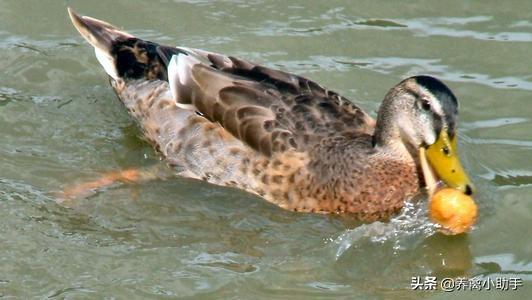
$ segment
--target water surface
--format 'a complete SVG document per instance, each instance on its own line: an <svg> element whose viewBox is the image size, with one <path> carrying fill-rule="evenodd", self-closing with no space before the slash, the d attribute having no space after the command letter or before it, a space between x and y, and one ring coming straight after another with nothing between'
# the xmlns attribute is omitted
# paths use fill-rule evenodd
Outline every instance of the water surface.
<svg viewBox="0 0 532 300"><path fill-rule="evenodd" d="M532 62L532 3L528 1L421 1L235 1L52 1L28 1L0 0L0 295L45 298L152 298L202 296L206 298L357 298L405 298L524 299L532 293L532 134ZM358 226L347 217L289 213L246 193L182 178L111 188L69 209L56 204L52 193L74 182L90 181L103 172L122 168L150 166L159 163L159 157L139 136L138 129L116 99L92 51L71 26L66 13L67 4L81 13L110 21L143 38L167 44L179 44L234 55L309 77L348 97L373 114L387 90L406 76L424 73L442 78L460 99L460 154L479 191L480 219L470 235L451 238L436 234L426 219L424 198L418 200L390 222ZM437 276L520 277L525 285L516 291L457 292L453 293L411 291L411 276Z"/></svg>

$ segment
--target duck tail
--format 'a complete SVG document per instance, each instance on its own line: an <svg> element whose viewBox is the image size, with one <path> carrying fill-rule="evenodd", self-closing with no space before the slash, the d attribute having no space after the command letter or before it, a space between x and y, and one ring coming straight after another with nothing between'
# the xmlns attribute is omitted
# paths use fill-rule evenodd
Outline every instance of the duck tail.
<svg viewBox="0 0 532 300"><path fill-rule="evenodd" d="M86 16L80 16L74 12L71 8L67 8L71 20L74 26L81 35L94 47L96 57L107 73L112 79L117 80L120 78L125 80L132 79L142 79L151 80L158 79L167 81L167 66L172 56L180 52L177 48L160 45L159 44L139 39L128 33L120 30L116 27L106 22Z"/></svg>

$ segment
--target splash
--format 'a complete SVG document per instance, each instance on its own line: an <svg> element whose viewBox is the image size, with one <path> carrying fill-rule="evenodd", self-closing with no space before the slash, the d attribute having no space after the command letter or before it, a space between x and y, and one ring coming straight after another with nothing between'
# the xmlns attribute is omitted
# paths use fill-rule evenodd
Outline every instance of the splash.
<svg viewBox="0 0 532 300"><path fill-rule="evenodd" d="M412 236L419 236L428 237L436 232L438 226L429 221L427 210L427 202L420 200L406 202L404 207L399 214L387 222L382 222L378 221L370 224L364 224L354 229L349 229L330 241L337 247L335 255L337 260L349 249L362 240L366 239L373 243L383 243L387 241L393 241L394 245L394 250L405 250L405 241Z"/></svg>

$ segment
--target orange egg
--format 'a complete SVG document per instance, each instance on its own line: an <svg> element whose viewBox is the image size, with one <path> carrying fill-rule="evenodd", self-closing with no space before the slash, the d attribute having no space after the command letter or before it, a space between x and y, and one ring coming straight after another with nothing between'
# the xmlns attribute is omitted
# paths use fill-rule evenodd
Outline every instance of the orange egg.
<svg viewBox="0 0 532 300"><path fill-rule="evenodd" d="M432 219L443 227L443 232L449 234L458 234L468 231L475 222L477 217L477 207L473 199L469 196L457 190L449 188L443 188L435 193L431 199L429 205L429 214Z"/></svg>

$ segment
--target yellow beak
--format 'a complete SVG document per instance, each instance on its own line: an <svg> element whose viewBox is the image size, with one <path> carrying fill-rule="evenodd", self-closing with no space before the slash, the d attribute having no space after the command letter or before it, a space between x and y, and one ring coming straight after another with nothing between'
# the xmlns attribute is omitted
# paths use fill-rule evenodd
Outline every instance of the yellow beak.
<svg viewBox="0 0 532 300"><path fill-rule="evenodd" d="M441 133L435 143L427 147L426 152L426 157L432 169L441 180L448 186L461 191L466 194L470 195L474 193L474 186L463 169L460 162L457 151L457 139L455 135L451 141L446 131L441 129Z"/></svg>

